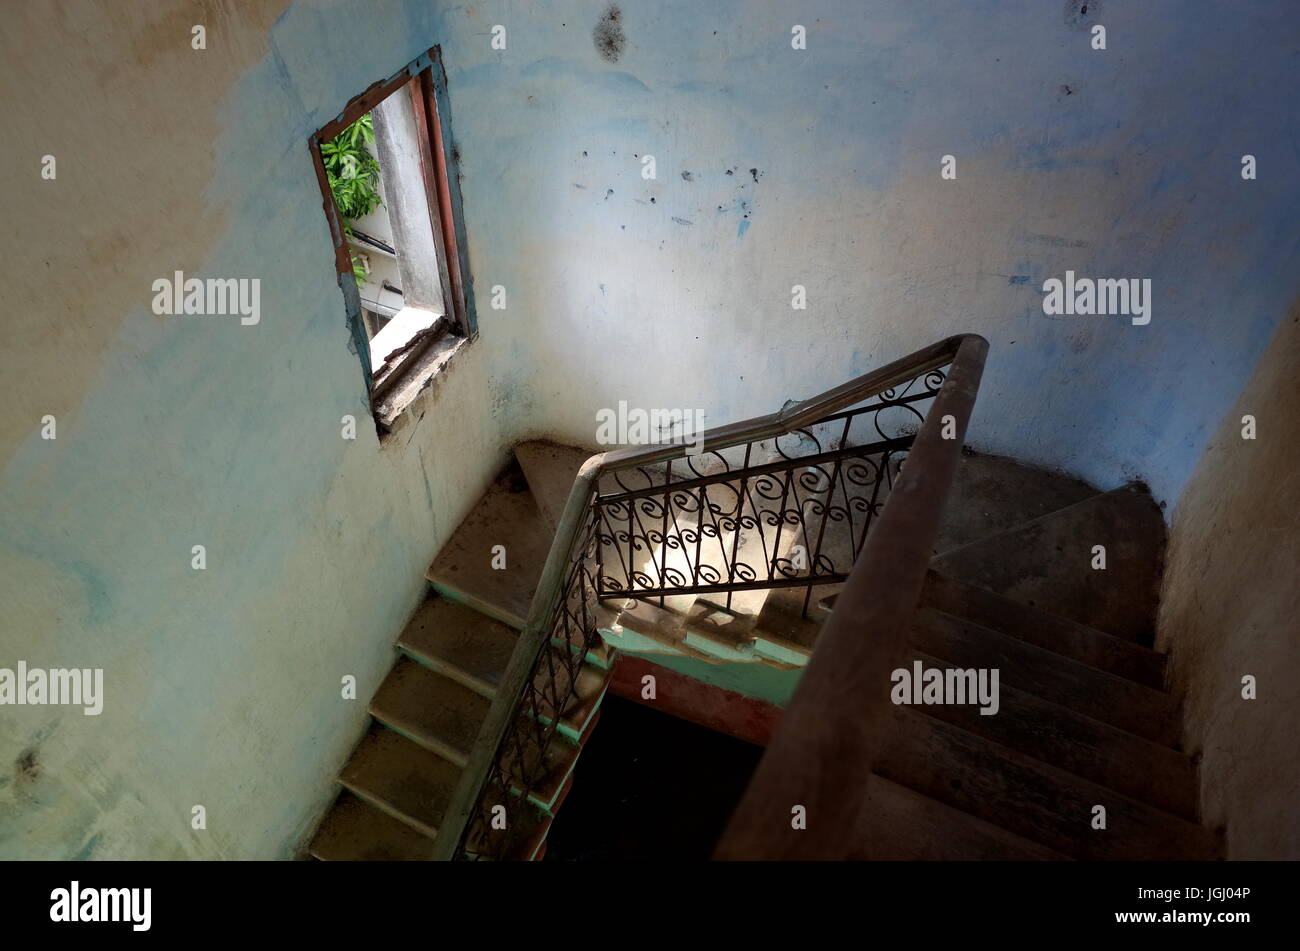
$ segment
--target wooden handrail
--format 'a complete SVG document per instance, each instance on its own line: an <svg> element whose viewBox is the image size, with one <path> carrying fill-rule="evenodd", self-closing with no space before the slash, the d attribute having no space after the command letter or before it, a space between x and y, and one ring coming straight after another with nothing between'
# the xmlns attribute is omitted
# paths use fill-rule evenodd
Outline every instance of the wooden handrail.
<svg viewBox="0 0 1300 951"><path fill-rule="evenodd" d="M924 421L883 510L838 597L793 696L716 851L715 858L730 860L827 860L846 858L869 779L893 723L890 674L901 662L939 528L945 501L958 464L988 348L983 337L963 336L946 378ZM951 416L955 425L952 439L943 439L944 418ZM795 807L802 807L806 828L794 828Z"/></svg>
<svg viewBox="0 0 1300 951"><path fill-rule="evenodd" d="M787 433L808 425L928 371L953 364L920 430L903 472L845 587L852 585L872 549L870 540L879 534L891 510L892 500L905 485L910 493L922 490L920 502L934 500L933 530L925 540L924 558L908 611L913 612L937 527L940 509L955 466L988 344L981 336L967 334L950 337L776 413L707 430L699 442L707 450L718 450ZM685 456L691 447L674 444L630 448L593 455L581 466L563 511L523 630L451 798L435 839L435 860L453 859L498 749L515 717L515 708L531 676L535 662L550 639L550 627L577 539L601 476L607 472L652 465ZM950 446L938 445L926 450L918 462L918 451L940 440L937 418L940 406L957 417L957 438ZM909 478L917 469L923 469L932 456L948 466L937 498L925 479ZM814 662L828 636L823 630ZM794 697L797 704L803 689L802 684ZM742 807L752 798L748 793Z"/></svg>

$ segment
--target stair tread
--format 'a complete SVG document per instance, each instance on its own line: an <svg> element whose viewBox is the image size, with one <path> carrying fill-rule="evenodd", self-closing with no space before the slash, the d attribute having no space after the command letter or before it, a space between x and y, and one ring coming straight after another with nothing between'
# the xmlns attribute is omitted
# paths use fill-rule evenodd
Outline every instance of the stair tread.
<svg viewBox="0 0 1300 951"><path fill-rule="evenodd" d="M310 854L318 859L328 861L426 861L434 858L434 840L368 804L344 789L340 794L322 822L309 848Z"/></svg>
<svg viewBox="0 0 1300 951"><path fill-rule="evenodd" d="M1165 655L1127 640L1110 635L1039 608L1032 607L974 585L947 577L931 569L922 593L918 617L927 609L960 619L1106 673L1163 693L1164 673L1167 660ZM820 628L820 621L806 621L796 636L798 643L808 643ZM836 599L830 596L819 605L823 613L833 609ZM770 636L760 630L760 637Z"/></svg>
<svg viewBox="0 0 1300 951"><path fill-rule="evenodd" d="M1084 664L965 619L925 607L916 616L908 637L911 646L960 667L999 668L1000 681L1083 714L1174 749L1180 742L1179 704L1171 695Z"/></svg>
<svg viewBox="0 0 1300 951"><path fill-rule="evenodd" d="M491 702L460 684L403 656L395 665L371 703L370 712L379 721L458 767L464 766ZM576 760L579 746L553 735L545 751L543 771L544 779L535 794L544 804L552 801ZM533 730L538 728L536 722L528 718L520 720L520 729ZM531 763L536 754L534 746L524 746ZM505 759L508 763L516 754L508 749ZM588 732L595 718L591 716L585 724Z"/></svg>
<svg viewBox="0 0 1300 951"><path fill-rule="evenodd" d="M1052 612L1114 635L1149 645L1152 637L1165 542L1165 527L1162 514L1143 486L1135 483L1104 493L940 555L932 564L940 573L972 583L1033 606L1051 607ZM1094 545L1106 547L1106 569L1092 567Z"/></svg>
<svg viewBox="0 0 1300 951"><path fill-rule="evenodd" d="M377 719L463 768L491 701L466 687L406 657L399 658L370 703L370 712Z"/></svg>
<svg viewBox="0 0 1300 951"><path fill-rule="evenodd" d="M340 774L340 782L355 794L431 836L435 836L462 770L441 757L382 725L374 724L357 748Z"/></svg>
<svg viewBox="0 0 1300 951"><path fill-rule="evenodd" d="M399 639L398 646L415 660L489 700L493 698L518 640L518 632L465 606L435 598L425 603ZM576 694L564 701L560 722L573 733L580 733L599 702L612 671L583 662L577 669ZM540 665L534 679L539 691L553 678L561 694L576 682L569 665L563 664L564 648L552 645L550 656L555 662L554 666ZM553 705L545 704L541 712L549 718L553 713Z"/></svg>
<svg viewBox="0 0 1300 951"><path fill-rule="evenodd" d="M982 715L977 704L941 704L916 706L912 709L959 727L1069 773L1074 774L1191 821L1196 821L1196 775L1189 756L1004 683L999 683L999 708L994 715ZM907 658L905 665L909 667L913 656L926 668L950 668L952 664L918 651Z"/></svg>
<svg viewBox="0 0 1300 951"><path fill-rule="evenodd" d="M801 587L786 587L772 590L755 625L755 634L759 640L771 640L804 654L811 654L822 624L830 612L822 606L816 588L808 603L808 618L801 617L809 589ZM837 585L833 588L837 590L842 586Z"/></svg>
<svg viewBox="0 0 1300 951"><path fill-rule="evenodd" d="M522 629L548 553L554 532L543 516L518 467L512 464L502 472L452 535L429 568L426 576L438 591L451 600L464 603L510 626ZM505 547L506 568L493 569L494 546Z"/></svg>
<svg viewBox="0 0 1300 951"><path fill-rule="evenodd" d="M687 632L684 627L685 615L668 608L661 609L655 604L635 599L623 599L627 607L617 613L616 627L610 631L611 643L617 645L623 633L617 628L624 628L664 647L668 653L678 654L711 663L717 663L718 659L686 643Z"/></svg>
<svg viewBox="0 0 1300 951"><path fill-rule="evenodd" d="M947 499L935 551L942 553L1070 506L1098 494L1099 490L1085 483L1063 474L1026 465L1006 457L963 452Z"/></svg>
<svg viewBox="0 0 1300 951"><path fill-rule="evenodd" d="M1164 685L1166 656L1132 641L1106 633L1040 607L1030 606L980 586L950 577L932 568L927 576L920 603L958 616L1106 671L1158 689Z"/></svg>
<svg viewBox="0 0 1300 951"><path fill-rule="evenodd" d="M518 631L467 606L436 596L424 601L398 639L399 647L481 694L492 696L518 642Z"/></svg>
<svg viewBox="0 0 1300 951"><path fill-rule="evenodd" d="M966 619L1077 661L1157 689L1163 689L1167 656L1126 638L1115 636L1037 606L1032 606L974 584L948 576L932 568L928 573L920 604ZM836 596L832 595L813 605L810 619L789 621L789 610L793 608L793 595L784 595L773 603L774 610L785 607L769 620L760 620L759 636L782 640L810 653L823 620L834 607Z"/></svg>
<svg viewBox="0 0 1300 951"><path fill-rule="evenodd" d="M946 860L969 861L1062 861L1066 856L878 775L872 775L868 780L861 811L851 837L853 848L845 858L852 860L885 861L927 861Z"/></svg>
<svg viewBox="0 0 1300 951"><path fill-rule="evenodd" d="M546 441L527 441L514 446L514 451L537 505L552 530L558 525L579 469L593 453L579 448Z"/></svg>
<svg viewBox="0 0 1300 951"><path fill-rule="evenodd" d="M711 656L731 661L743 661L762 660L753 654L754 637L752 631L757 617L742 610L728 609L723 604L724 597L714 601L704 596L697 598L683 622L682 631L682 642L684 646L701 651Z"/></svg>
<svg viewBox="0 0 1300 951"><path fill-rule="evenodd" d="M875 770L886 778L1071 857L1096 860L1209 860L1221 857L1216 836L1204 827L1036 761L962 729L924 715L912 708L898 707L896 726ZM1107 829L1092 828L1094 804L1106 807Z"/></svg>

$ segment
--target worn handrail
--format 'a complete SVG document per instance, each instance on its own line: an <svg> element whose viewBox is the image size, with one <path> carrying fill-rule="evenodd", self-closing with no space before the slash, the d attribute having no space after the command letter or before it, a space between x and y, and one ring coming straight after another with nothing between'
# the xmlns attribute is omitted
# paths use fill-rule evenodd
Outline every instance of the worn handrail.
<svg viewBox="0 0 1300 951"><path fill-rule="evenodd" d="M566 573L602 474L653 465L686 456L690 447L678 444L627 448L594 455L580 468L563 511L522 632L449 803L435 841L435 859L448 860L455 857L487 777L517 712L518 704L543 649L548 644ZM776 413L707 430L699 442L713 451L786 434L929 371L952 363L952 371L963 368L957 380L963 395L954 396L953 371L949 374L919 432L908 464L903 469L909 492L917 492L918 477L911 476L935 456L948 466L933 518L937 532L938 510L957 459L945 460L945 447L932 447L939 436L936 420L941 405L958 418L958 437L952 445L958 452L988 344L981 336L967 334L950 337ZM848 579L851 585L872 552L870 543ZM882 524L892 510L904 510L888 501L881 516ZM935 496L920 478L922 502ZM915 461L917 447L925 448L920 464ZM822 652L823 632L815 657Z"/></svg>
<svg viewBox="0 0 1300 951"><path fill-rule="evenodd" d="M728 826L714 857L722 859L838 860L847 857L867 785L891 725L890 674L901 662L940 525L945 500L955 473L989 345L983 338L972 335L962 338L942 388L917 435L902 473L837 599L833 613L819 633L817 645L754 776ZM802 806L805 826L797 829L792 821L794 809ZM955 424L950 440L942 437L946 417Z"/></svg>

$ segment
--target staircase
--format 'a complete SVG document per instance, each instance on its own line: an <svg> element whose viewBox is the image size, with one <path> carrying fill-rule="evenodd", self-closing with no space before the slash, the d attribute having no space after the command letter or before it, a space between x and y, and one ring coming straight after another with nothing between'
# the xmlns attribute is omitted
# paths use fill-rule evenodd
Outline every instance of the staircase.
<svg viewBox="0 0 1300 951"><path fill-rule="evenodd" d="M999 669L1001 706L994 716L981 715L976 705L904 705L896 708L890 736L867 784L849 858L935 860L1206 860L1222 857L1220 836L1198 824L1196 763L1180 749L1181 725L1178 701L1165 690L1165 655L1150 649L1165 536L1161 513L1140 484L1104 493L1052 474L985 457L967 456L963 460L907 644L903 667ZM785 645L811 654L819 627L837 598L825 598L811 622L785 627ZM1106 569L1093 569L1093 545L1106 546ZM1105 828L1095 827L1096 806L1105 808Z"/></svg>
<svg viewBox="0 0 1300 951"><path fill-rule="evenodd" d="M427 573L431 591L396 641L397 659L369 705L370 726L339 775L340 794L309 845L310 855L319 860L427 860L434 857L434 845L445 812L517 642L547 554L564 499L587 452L537 443L518 447L515 461L499 476L445 546ZM543 779L529 797L531 807L508 857L519 859L540 859L551 820L563 801L578 754L595 723L610 676L609 652L589 651L568 688L568 666L558 661L540 673L561 682L561 693L571 694L537 768ZM493 568L494 546L504 545L505 568ZM556 718L554 709L542 711L545 718Z"/></svg>
<svg viewBox="0 0 1300 951"><path fill-rule="evenodd" d="M310 845L318 860L538 859L611 677L615 649L628 631L658 650L713 661L808 669L718 850L721 858L992 859L1212 859L1221 856L1220 836L1197 823L1196 765L1180 749L1179 702L1165 690L1165 657L1150 648L1165 539L1162 515L1139 484L1107 492L997 458L957 454L983 362L983 340L953 337L784 412L717 431L719 451L691 460L668 448L620 451L584 467L585 450L526 442L429 568L430 595L397 640L398 660L370 703L371 725L339 776L341 792ZM1000 709L987 717L974 704L888 704L889 671L915 663L930 669L997 669ZM809 833L790 832L790 804L807 804ZM939 440L935 416L961 420L955 444ZM901 411L925 422L919 433L881 421Z"/></svg>

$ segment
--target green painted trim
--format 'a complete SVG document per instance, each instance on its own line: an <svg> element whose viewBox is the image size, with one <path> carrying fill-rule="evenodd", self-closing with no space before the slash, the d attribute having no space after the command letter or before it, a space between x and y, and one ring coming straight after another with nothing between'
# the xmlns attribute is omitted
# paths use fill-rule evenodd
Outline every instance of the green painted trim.
<svg viewBox="0 0 1300 951"><path fill-rule="evenodd" d="M802 668L784 670L759 662L711 662L685 656L660 653L629 652L651 663L657 664L706 684L756 699L784 708L788 705L803 672Z"/></svg>

